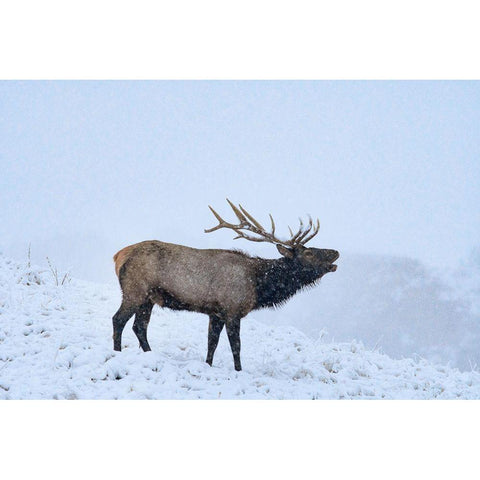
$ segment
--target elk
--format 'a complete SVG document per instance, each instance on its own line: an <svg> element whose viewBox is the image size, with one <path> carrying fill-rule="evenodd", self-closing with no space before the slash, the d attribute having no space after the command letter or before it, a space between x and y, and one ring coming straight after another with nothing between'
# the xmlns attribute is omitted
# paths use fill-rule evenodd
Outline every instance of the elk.
<svg viewBox="0 0 480 480"><path fill-rule="evenodd" d="M282 257L277 259L266 259L252 256L238 250L200 249L153 240L145 241L125 247L114 255L115 268L122 291L122 304L113 317L113 338L114 350L121 351L121 339L123 330L128 320L135 314L133 330L143 351L151 351L147 338L147 329L154 304L174 310L183 310L202 313L209 316L207 362L211 367L221 331L225 325L233 357L235 370L241 371L240 348L240 320L250 312L257 309L280 306L298 291L305 287L314 285L325 273L337 271L334 263L339 257L338 251L329 249L308 248L304 245L317 235L320 225L319 220L314 224L311 218L305 227L300 218L300 227L295 234L289 227L291 237L287 241L275 237L275 222L270 214L271 231L267 232L241 205L237 207L227 199L239 223L228 223L209 205L211 211L219 223L204 232L209 233L222 228L233 230L237 235L235 239L241 238L256 242L268 242L275 245Z"/></svg>

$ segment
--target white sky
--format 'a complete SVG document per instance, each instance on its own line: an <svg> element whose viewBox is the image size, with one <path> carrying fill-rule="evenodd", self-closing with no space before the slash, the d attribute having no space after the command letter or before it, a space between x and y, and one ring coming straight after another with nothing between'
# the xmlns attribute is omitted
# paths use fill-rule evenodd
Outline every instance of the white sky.
<svg viewBox="0 0 480 480"><path fill-rule="evenodd" d="M320 217L321 231L312 244L350 252L408 255L433 265L455 264L479 244L480 164L480 83L476 81L100 81L4 81L0 83L0 247L6 254L25 255L30 242L34 259L41 263L46 255L87 278L104 280L112 274L111 254L128 243L154 238L197 247L241 248L261 255L276 256L273 247L232 240L231 232L202 233L216 222L206 206L210 204L222 214L233 219L224 197L240 203L265 222L272 212L279 232L287 233L287 224L295 228L299 214Z"/></svg>

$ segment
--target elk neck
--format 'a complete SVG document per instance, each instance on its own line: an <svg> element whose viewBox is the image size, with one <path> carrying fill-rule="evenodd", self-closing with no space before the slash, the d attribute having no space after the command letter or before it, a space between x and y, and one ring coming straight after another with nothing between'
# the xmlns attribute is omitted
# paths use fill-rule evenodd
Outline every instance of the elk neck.
<svg viewBox="0 0 480 480"><path fill-rule="evenodd" d="M313 269L307 269L294 260L283 258L271 260L258 258L256 282L257 303L255 309L280 306L284 303L299 290L315 283L323 274Z"/></svg>

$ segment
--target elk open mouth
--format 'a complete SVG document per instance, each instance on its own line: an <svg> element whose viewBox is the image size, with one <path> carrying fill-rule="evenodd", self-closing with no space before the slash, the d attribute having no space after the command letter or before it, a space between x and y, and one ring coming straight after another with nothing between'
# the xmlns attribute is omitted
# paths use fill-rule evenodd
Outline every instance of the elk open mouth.
<svg viewBox="0 0 480 480"><path fill-rule="evenodd" d="M332 263L329 266L329 272L335 272L337 269L337 265L332 262L334 262L338 259L340 255L339 252L335 251L333 252L334 256L331 260Z"/></svg>

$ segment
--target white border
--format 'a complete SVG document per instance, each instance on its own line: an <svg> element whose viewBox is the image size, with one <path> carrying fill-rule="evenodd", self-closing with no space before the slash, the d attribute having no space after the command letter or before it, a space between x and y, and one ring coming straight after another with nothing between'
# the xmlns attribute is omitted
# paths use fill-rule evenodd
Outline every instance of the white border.
<svg viewBox="0 0 480 480"><path fill-rule="evenodd" d="M316 401L105 401L99 402L26 401L2 403L1 466L4 478L78 479L93 478L225 478L234 479L257 478L364 478L374 479L437 478L473 478L478 473L476 440L470 432L477 432L479 427L478 402L472 401Z"/></svg>
<svg viewBox="0 0 480 480"><path fill-rule="evenodd" d="M1 4L0 17L1 78L16 79L282 79L433 79L479 79L480 66L477 60L479 39L477 2L464 0L450 1L405 0L398 2L379 0L318 1L252 0L234 1L218 0L134 1L89 0L77 1L51 0L35 1L18 0Z"/></svg>

